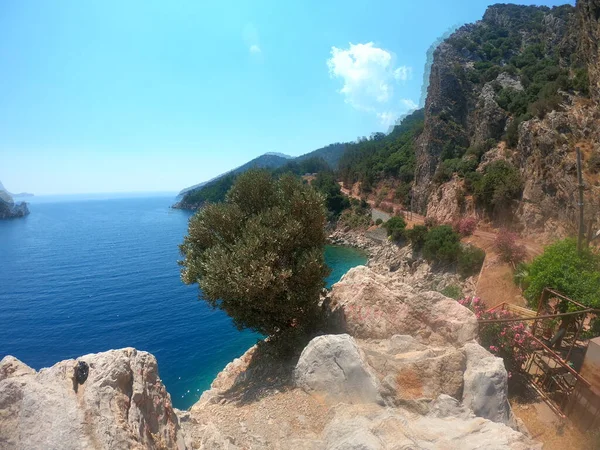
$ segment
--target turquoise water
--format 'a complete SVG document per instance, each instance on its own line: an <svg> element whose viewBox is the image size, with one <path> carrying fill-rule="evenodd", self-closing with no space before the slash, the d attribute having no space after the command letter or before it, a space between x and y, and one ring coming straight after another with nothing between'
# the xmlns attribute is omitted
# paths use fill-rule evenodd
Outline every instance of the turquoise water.
<svg viewBox="0 0 600 450"><path fill-rule="evenodd" d="M167 208L173 201L173 196L122 198L100 195L90 198L85 196L32 199L31 215L23 219L0 221L0 358L10 353L36 369L50 366L61 360L110 349L130 346L153 353L157 357L161 376L177 408L186 408L192 405L224 366L256 342L257 336L249 332L238 332L224 313L212 309L197 299L197 286L185 286L179 279L178 247L187 229L188 212ZM326 259L332 270L327 284L335 283L350 267L366 263L366 258L362 253L343 247L327 247Z"/></svg>

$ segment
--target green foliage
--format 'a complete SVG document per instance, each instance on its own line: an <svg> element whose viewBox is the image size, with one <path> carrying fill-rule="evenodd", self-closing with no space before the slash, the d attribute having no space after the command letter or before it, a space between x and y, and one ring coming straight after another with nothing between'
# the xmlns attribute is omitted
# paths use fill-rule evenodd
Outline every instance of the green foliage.
<svg viewBox="0 0 600 450"><path fill-rule="evenodd" d="M419 251L423 248L428 231L428 227L424 225L414 225L413 228L405 230L406 237L410 242L414 251Z"/></svg>
<svg viewBox="0 0 600 450"><path fill-rule="evenodd" d="M380 133L373 134L370 139L362 139L355 143L346 144L346 151L339 161L339 173L345 185L350 185L356 182L360 182L364 193L371 192L373 186L379 181L385 178L394 178L400 181L405 185L410 185L413 179L416 161L415 162L414 140L421 132L423 128L424 114L423 110L418 110L408 116L387 135Z"/></svg>
<svg viewBox="0 0 600 450"><path fill-rule="evenodd" d="M341 193L341 189L332 172L326 171L328 172L319 172L311 184L314 188L325 196L325 204L329 213L329 218L333 220L338 218L342 211L350 207L350 203L347 197Z"/></svg>
<svg viewBox="0 0 600 450"><path fill-rule="evenodd" d="M503 160L498 160L492 162L485 167L483 177L474 187L475 200L482 205L489 211L501 211L507 208L511 204L512 200L518 198L522 191L523 181L517 169L507 161Z"/></svg>
<svg viewBox="0 0 600 450"><path fill-rule="evenodd" d="M534 261L527 266L527 278L528 288L523 292L530 305L537 307L540 295L545 287L552 288L576 301L595 308L600 307L600 256L586 247L579 255L576 240L569 238L555 243L547 247L542 255L538 256Z"/></svg>
<svg viewBox="0 0 600 450"><path fill-rule="evenodd" d="M423 254L426 259L431 262L448 263L452 263L457 260L460 249L460 236L448 225L441 225L431 228L428 232L425 238L423 249Z"/></svg>
<svg viewBox="0 0 600 450"><path fill-rule="evenodd" d="M256 332L276 338L283 335L312 332L319 322L319 299L329 271L324 261L325 226L325 210L321 195L309 186L303 184L298 177L287 175L275 180L266 170L251 170L239 176L222 203L208 204L190 219L188 233L180 247L182 257L182 280L188 284L198 283L201 297L212 306L225 311L239 329L248 328Z"/></svg>
<svg viewBox="0 0 600 450"><path fill-rule="evenodd" d="M434 182L442 183L450 180L455 173L462 177L475 171L478 165L478 160L473 157L467 157L463 158L457 158L445 160L439 165L433 178Z"/></svg>
<svg viewBox="0 0 600 450"><path fill-rule="evenodd" d="M382 224L383 224L383 220L380 218L378 218L375 222L376 225L378 226Z"/></svg>
<svg viewBox="0 0 600 450"><path fill-rule="evenodd" d="M464 296L463 291L461 287L457 285L448 285L439 292L447 297L457 300L461 299Z"/></svg>
<svg viewBox="0 0 600 450"><path fill-rule="evenodd" d="M457 268L460 275L467 277L478 274L483 264L485 257L485 252L481 249L477 247L466 245L467 246L462 246L457 259Z"/></svg>
<svg viewBox="0 0 600 450"><path fill-rule="evenodd" d="M400 216L394 216L387 221L384 226L386 228L388 237L393 241L397 242L403 238L406 226L405 220Z"/></svg>

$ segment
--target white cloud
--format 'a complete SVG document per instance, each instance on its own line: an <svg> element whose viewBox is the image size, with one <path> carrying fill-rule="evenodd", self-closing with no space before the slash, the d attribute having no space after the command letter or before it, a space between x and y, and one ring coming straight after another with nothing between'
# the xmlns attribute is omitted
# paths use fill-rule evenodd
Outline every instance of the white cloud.
<svg viewBox="0 0 600 450"><path fill-rule="evenodd" d="M244 42L247 47L250 54L259 54L263 52L260 46L259 36L258 32L256 28L252 23L247 23L242 31L242 37Z"/></svg>
<svg viewBox="0 0 600 450"><path fill-rule="evenodd" d="M395 118L417 106L411 99L394 100L394 89L412 77L412 68L408 66L396 66L393 54L384 49L377 47L371 42L365 44L354 44L350 43L347 49L332 47L331 56L327 61L330 77L342 79L343 85L339 92L345 97L345 102L359 110L366 111L377 115L383 125L394 124Z"/></svg>

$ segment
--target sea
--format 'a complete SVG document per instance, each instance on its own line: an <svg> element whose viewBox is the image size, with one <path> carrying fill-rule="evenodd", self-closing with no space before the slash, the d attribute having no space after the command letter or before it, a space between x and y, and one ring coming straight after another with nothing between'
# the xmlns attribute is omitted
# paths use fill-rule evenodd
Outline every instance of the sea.
<svg viewBox="0 0 600 450"><path fill-rule="evenodd" d="M237 331L227 315L198 299L198 286L186 286L180 279L178 246L186 232L190 212L170 208L175 196L170 194L87 195L34 197L29 200L31 214L25 218L0 221L0 358L10 354L37 370L62 360L116 348L131 347L150 352L156 356L161 377L177 408L186 409L193 405L227 363L240 356L261 337L249 331ZM366 256L355 249L329 246L325 251L326 260L332 271L327 285L335 283L352 267L366 263Z"/></svg>

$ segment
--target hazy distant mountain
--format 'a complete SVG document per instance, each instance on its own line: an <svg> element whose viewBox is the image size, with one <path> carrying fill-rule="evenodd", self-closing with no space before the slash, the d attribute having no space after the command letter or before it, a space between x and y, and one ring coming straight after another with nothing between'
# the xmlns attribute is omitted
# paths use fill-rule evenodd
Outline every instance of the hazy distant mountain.
<svg viewBox="0 0 600 450"><path fill-rule="evenodd" d="M280 153L266 153L230 171L217 176L211 179L193 186L186 188L179 192L178 196L182 196L189 192L197 190L212 182L217 180L227 175L242 173L252 168L264 168L275 169L280 167L287 163L293 157Z"/></svg>

